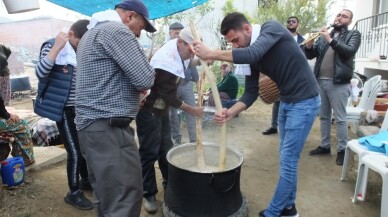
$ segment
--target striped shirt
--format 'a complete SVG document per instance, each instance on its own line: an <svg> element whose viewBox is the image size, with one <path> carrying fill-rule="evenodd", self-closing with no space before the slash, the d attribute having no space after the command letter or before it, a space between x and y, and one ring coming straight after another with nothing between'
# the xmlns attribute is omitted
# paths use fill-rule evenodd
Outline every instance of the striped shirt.
<svg viewBox="0 0 388 217"><path fill-rule="evenodd" d="M78 131L83 129L98 119L103 119L113 117L128 117L135 118L138 112L140 104L140 92L151 88L154 82L155 73L154 69L150 66L144 53L134 34L124 24L117 22L105 22L99 24L85 34L82 38L77 49L77 60L78 66L76 88L76 116L75 120Z"/></svg>
<svg viewBox="0 0 388 217"><path fill-rule="evenodd" d="M40 61L39 62L36 66L36 76L41 79L48 77L55 63L48 58L47 55L51 50L53 45L49 43L48 43L42 48L40 58L39 56ZM76 78L76 72L77 70L75 66L74 70L71 85L71 87L68 99L65 106L74 106L75 104L75 98Z"/></svg>

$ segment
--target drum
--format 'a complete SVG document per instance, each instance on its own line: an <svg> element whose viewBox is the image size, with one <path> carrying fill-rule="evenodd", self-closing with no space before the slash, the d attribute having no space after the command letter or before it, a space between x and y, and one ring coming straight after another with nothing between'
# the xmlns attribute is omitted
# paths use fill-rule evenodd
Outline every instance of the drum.
<svg viewBox="0 0 388 217"><path fill-rule="evenodd" d="M277 87L276 83L267 76L262 73L260 73L259 82L259 93L260 97L265 103L270 104L279 101L279 91Z"/></svg>

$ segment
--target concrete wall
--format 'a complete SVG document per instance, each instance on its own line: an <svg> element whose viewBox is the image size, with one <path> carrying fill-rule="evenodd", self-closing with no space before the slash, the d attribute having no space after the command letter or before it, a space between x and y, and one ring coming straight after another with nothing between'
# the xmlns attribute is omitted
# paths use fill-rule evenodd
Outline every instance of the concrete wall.
<svg viewBox="0 0 388 217"><path fill-rule="evenodd" d="M44 18L40 19L36 19L21 21L17 21L2 23L0 23L1 34L0 35L0 43L4 44L12 49L12 53L9 59L9 67L12 74L19 74L24 72L24 63L31 63L31 60L38 59L40 48L42 43L49 38L55 37L58 32L69 28L73 22L61 20L50 18Z"/></svg>
<svg viewBox="0 0 388 217"><path fill-rule="evenodd" d="M355 22L358 20L363 19L369 17L373 15L374 9L376 2L376 0L355 0L355 4L356 6L355 8L353 21Z"/></svg>

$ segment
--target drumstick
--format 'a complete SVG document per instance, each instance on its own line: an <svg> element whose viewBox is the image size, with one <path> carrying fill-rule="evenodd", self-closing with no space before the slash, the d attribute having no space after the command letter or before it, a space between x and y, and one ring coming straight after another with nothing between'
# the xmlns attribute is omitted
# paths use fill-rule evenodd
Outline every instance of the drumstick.
<svg viewBox="0 0 388 217"><path fill-rule="evenodd" d="M217 85L214 79L212 74L209 69L207 62L201 59L200 59L204 72L205 72L211 86L211 88L216 108L216 112L219 114L223 113L222 112L222 106L221 101L218 90ZM221 127L220 138L220 149L219 164L219 168L222 172L225 168L226 160L226 123L223 123ZM190 28L193 35L196 40L200 40L200 39L195 28L193 21L191 20L190 24Z"/></svg>

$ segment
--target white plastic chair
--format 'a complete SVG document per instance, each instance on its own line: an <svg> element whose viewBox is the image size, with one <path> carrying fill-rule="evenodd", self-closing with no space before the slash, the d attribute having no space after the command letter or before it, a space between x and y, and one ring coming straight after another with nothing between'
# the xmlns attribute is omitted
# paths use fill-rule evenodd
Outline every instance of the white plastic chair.
<svg viewBox="0 0 388 217"><path fill-rule="evenodd" d="M348 163L349 161L350 149L358 155L358 168L360 168L361 160L364 156L369 154L372 155L384 155L381 153L375 152L367 150L367 148L359 143L357 138L352 140L348 141L345 151L343 166L341 176L341 181L345 181L347 177ZM368 176L368 172L367 168L364 172L363 176L365 180L363 180L362 185L357 189L361 189L357 194L357 199L362 201L365 200L366 190L366 185ZM388 130L388 110L387 109L380 131L381 132L385 130ZM359 170L358 173L360 172Z"/></svg>
<svg viewBox="0 0 388 217"><path fill-rule="evenodd" d="M347 122L349 122L353 124L353 132L356 133L360 119L360 116L361 112L365 111L372 110L374 107L378 92L380 91L381 85L381 75L376 75L365 82L363 91L361 96L360 101L356 107L351 106L347 106L346 110L347 114Z"/></svg>
<svg viewBox="0 0 388 217"><path fill-rule="evenodd" d="M387 207L388 201L388 157L384 155L365 155L360 161L359 168L354 196L352 201L355 203L359 200L358 194L363 191L363 186L368 184L364 181L367 181L364 176L366 176L369 174L365 170L371 169L375 171L381 175L382 179L382 183L381 204L381 208L380 217L388 217L388 205Z"/></svg>

